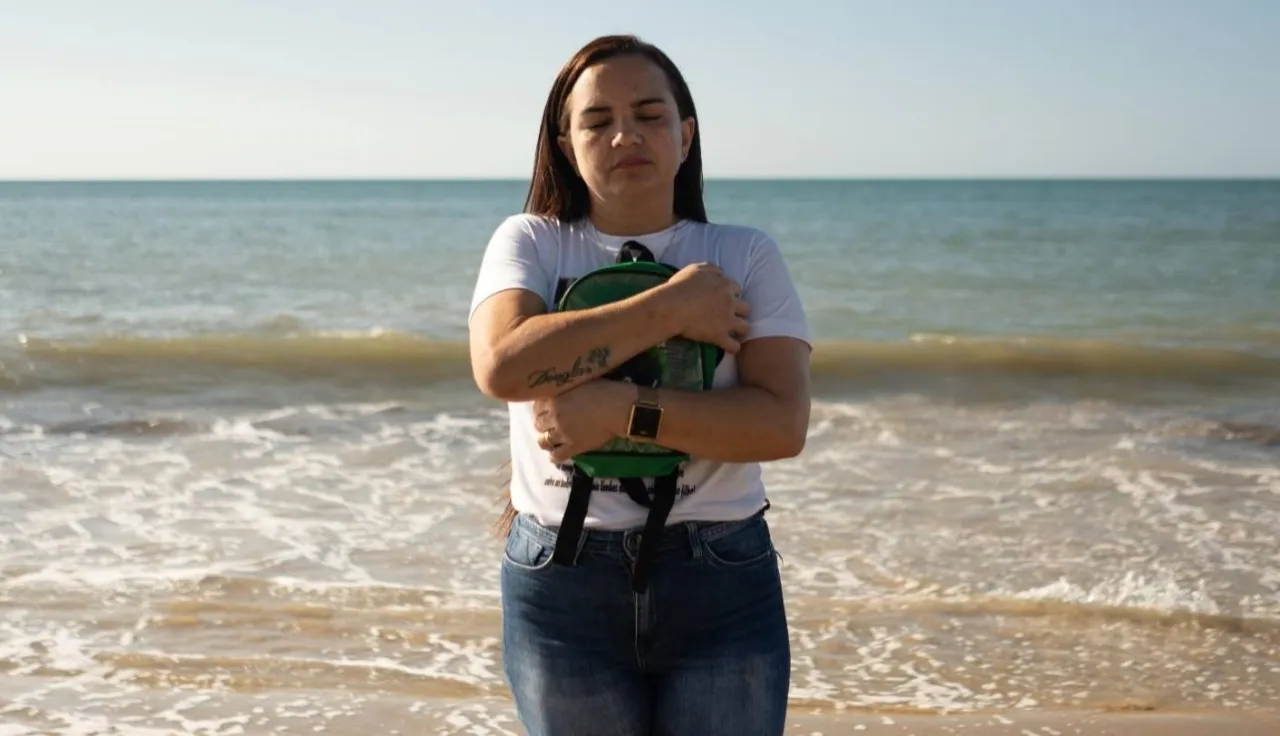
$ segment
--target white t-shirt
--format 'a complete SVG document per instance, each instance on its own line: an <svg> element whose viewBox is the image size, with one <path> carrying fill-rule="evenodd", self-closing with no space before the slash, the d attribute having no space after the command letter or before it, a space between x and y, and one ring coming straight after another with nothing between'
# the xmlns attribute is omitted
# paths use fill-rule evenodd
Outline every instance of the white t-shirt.
<svg viewBox="0 0 1280 736"><path fill-rule="evenodd" d="M484 300L501 291L516 288L534 291L553 310L557 293L575 278L613 263L623 244L631 239L646 245L658 261L680 268L698 262L714 263L743 288L743 298L751 306L749 339L770 336L791 336L812 344L806 318L799 296L776 244L766 233L751 227L681 221L663 231L637 236L617 236L600 233L587 219L569 223L521 213L508 218L495 230L483 257L471 305L471 315ZM684 465L677 499L667 524L693 520L720 521L744 519L762 508L766 499L760 463L723 463L693 458ZM538 445L531 401L510 403L511 501L517 511L529 514L545 525L559 526L569 493L572 465L555 465ZM642 526L649 510L635 502L610 479L597 479L584 525L589 528L620 529ZM714 376L714 390L737 384L736 357L726 353Z"/></svg>

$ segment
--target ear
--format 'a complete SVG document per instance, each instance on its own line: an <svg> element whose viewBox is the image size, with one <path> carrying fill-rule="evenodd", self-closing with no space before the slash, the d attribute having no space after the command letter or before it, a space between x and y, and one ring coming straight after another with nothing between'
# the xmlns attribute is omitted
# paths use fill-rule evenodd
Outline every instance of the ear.
<svg viewBox="0 0 1280 736"><path fill-rule="evenodd" d="M681 123L681 164L686 159L691 148L696 127L696 120L691 117L684 119Z"/></svg>

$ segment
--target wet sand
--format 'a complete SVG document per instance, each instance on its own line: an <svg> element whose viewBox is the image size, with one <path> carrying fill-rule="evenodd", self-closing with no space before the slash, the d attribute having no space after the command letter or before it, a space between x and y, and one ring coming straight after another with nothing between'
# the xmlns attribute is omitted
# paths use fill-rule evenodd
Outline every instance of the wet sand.
<svg viewBox="0 0 1280 736"><path fill-rule="evenodd" d="M788 718L785 736L1276 736L1280 733L1280 711L1219 711L1117 712L1099 711L1004 711L984 713L935 715L870 713L795 714ZM525 735L525 731L515 722L513 711L495 707L491 700L486 707L477 701L463 706L412 708L414 715L404 718L404 711L383 713L375 722L392 736L415 733ZM362 733L329 721L326 733ZM307 732L306 727L287 732Z"/></svg>
<svg viewBox="0 0 1280 736"><path fill-rule="evenodd" d="M1123 712L1089 711L1003 711L979 714L907 715L862 712L855 714L800 714L789 717L785 736L1276 736L1280 733L1280 712L1243 711ZM509 712L501 718L479 722L460 715L469 711L464 707L448 715L419 711L416 721L396 724L384 733L395 734L423 733L442 734L525 734Z"/></svg>
<svg viewBox="0 0 1280 736"><path fill-rule="evenodd" d="M0 708L0 736L64 733L110 733L125 736L156 736L161 733L323 734L327 736L368 736L371 727L382 736L421 734L484 736L523 736L527 732L517 723L511 697L500 691L474 697L422 697L422 693L385 690L374 699L358 691L296 688L288 692L234 691L150 690L145 700L92 698L86 701L64 690L38 703L20 696ZM784 736L1277 736L1280 732L1280 709L1197 709L1131 710L1119 704L1113 709L1010 709L940 714L904 713L890 710L816 709L793 701ZM0 704L7 700L0 685Z"/></svg>
<svg viewBox="0 0 1280 736"><path fill-rule="evenodd" d="M1108 713L1101 712L1014 712L954 715L906 715L800 716L789 719L786 734L790 736L845 736L851 734L873 736L1275 736L1280 733L1280 713L1255 713L1231 712Z"/></svg>

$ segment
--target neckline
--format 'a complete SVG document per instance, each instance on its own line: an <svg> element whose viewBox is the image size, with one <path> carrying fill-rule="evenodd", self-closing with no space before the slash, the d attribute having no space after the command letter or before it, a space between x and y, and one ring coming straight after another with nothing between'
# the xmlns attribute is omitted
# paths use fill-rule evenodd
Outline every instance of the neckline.
<svg viewBox="0 0 1280 736"><path fill-rule="evenodd" d="M603 245L615 245L619 247L629 241L636 241L651 247L658 244L667 245L673 240L676 232L689 222L687 219L681 218L671 225L658 231L629 235L618 235L606 233L598 229L588 218L585 223L593 236Z"/></svg>

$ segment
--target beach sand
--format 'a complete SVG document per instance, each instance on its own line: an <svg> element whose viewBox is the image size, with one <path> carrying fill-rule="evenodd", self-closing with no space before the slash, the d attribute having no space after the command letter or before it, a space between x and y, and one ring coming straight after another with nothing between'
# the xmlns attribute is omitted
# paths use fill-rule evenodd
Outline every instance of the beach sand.
<svg viewBox="0 0 1280 736"><path fill-rule="evenodd" d="M896 714L865 712L821 713L794 713L788 719L785 736L1280 736L1280 712L1252 710L1120 711L1089 710L1061 711L1006 710L980 713L946 714ZM466 704L437 702L414 710L411 716L400 710L380 712L375 718L383 732L393 735L415 733L448 734L526 734L514 721L514 711L495 707L495 699ZM328 722L328 734L349 733L340 723ZM486 714L481 717L480 702L487 704ZM363 718L375 715L365 711Z"/></svg>
<svg viewBox="0 0 1280 736"><path fill-rule="evenodd" d="M74 722L77 733L153 734L157 728L164 733L222 733L226 727L243 734L322 733L326 736L366 736L373 732L387 736L466 734L473 736L523 736L526 732L516 721L512 701L504 693L478 697L421 697L421 693L385 691L374 700L355 693L297 689L288 697L262 692L222 692L218 696L176 692L152 692L152 703L96 702L80 705L75 716L67 708L72 702L46 702L43 706L0 710L0 736L61 732ZM1280 711L1269 709L1201 709L1127 710L1114 709L1040 710L1009 709L978 712L931 714L860 710L817 710L793 703L784 736L1280 736ZM720 736L713 731L704 736Z"/></svg>
<svg viewBox="0 0 1280 736"><path fill-rule="evenodd" d="M1277 736L1280 732L1280 714L1260 714L1245 712L1153 712L1131 713L1098 712L1004 712L985 714L943 715L905 715L799 716L788 719L787 736L844 736L848 735L885 736Z"/></svg>
<svg viewBox="0 0 1280 736"><path fill-rule="evenodd" d="M802 706L791 708L784 736L1280 736L1280 711L1260 709L1109 710L1105 709L1053 710L1003 710L942 714L895 713L880 711L815 711ZM482 698L438 699L423 700L401 695L347 709L302 709L283 721L277 717L253 718L245 724L248 733L304 733L323 729L327 736L365 735L373 724L379 733L394 736L413 734L483 734L497 736L523 736L526 732L517 722L510 698L501 695ZM714 731L704 736L720 736Z"/></svg>

